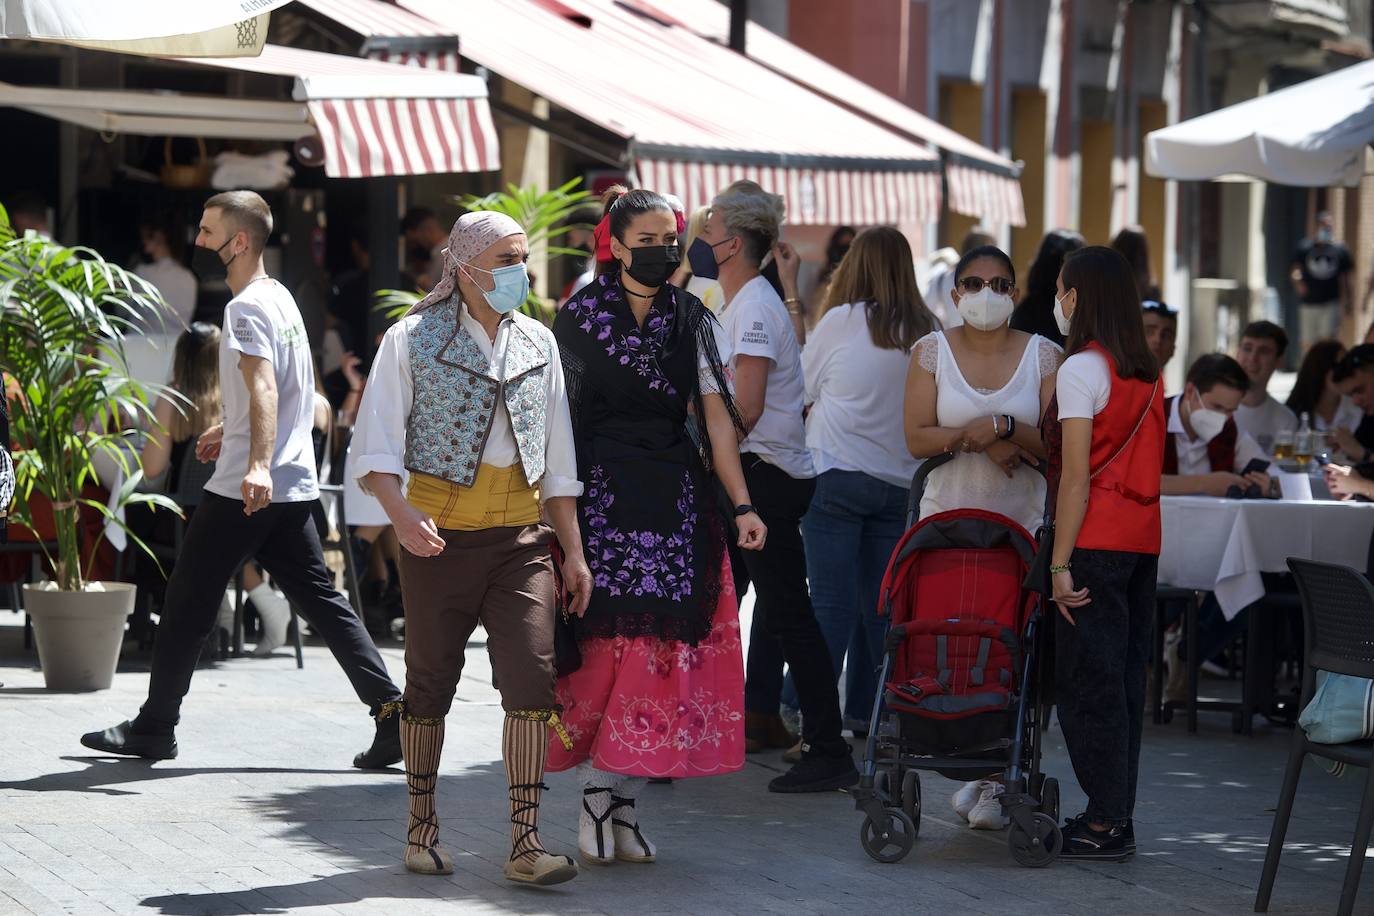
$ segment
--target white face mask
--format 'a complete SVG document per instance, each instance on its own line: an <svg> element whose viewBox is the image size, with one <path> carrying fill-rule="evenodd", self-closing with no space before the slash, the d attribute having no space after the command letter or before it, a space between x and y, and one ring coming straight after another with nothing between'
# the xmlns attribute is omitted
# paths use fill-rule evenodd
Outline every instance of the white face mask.
<svg viewBox="0 0 1374 916"><path fill-rule="evenodd" d="M1227 423L1228 417L1222 412L1205 407L1198 394L1197 405L1190 411L1189 422L1197 436L1204 442L1210 442L1220 434Z"/></svg>
<svg viewBox="0 0 1374 916"><path fill-rule="evenodd" d="M987 285L976 293L962 295L957 304L958 312L967 324L978 330L989 331L997 328L1007 323L1014 309L1014 304L1010 296L996 293Z"/></svg>
<svg viewBox="0 0 1374 916"><path fill-rule="evenodd" d="M1067 297L1067 292L1064 297L1056 297L1053 313L1056 325L1061 335L1068 337L1071 324L1071 316L1067 316L1064 312L1063 307L1063 299Z"/></svg>

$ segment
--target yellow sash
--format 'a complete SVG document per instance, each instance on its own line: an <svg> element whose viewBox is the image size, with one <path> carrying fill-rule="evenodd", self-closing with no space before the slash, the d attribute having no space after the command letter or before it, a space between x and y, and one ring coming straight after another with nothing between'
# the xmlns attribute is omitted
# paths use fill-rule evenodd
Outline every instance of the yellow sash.
<svg viewBox="0 0 1374 916"><path fill-rule="evenodd" d="M509 467L499 468L480 463L473 485L467 488L430 475L417 472L411 474L407 498L413 506L432 517L439 528L469 531L503 527L523 527L540 521L539 488L528 485L521 464L517 463Z"/></svg>

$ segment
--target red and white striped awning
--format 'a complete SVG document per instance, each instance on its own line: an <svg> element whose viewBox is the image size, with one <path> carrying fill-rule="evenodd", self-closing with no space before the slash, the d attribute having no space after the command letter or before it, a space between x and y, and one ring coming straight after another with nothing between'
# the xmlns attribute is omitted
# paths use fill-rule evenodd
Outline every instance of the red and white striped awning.
<svg viewBox="0 0 1374 916"><path fill-rule="evenodd" d="M296 77L293 98L306 104L324 146L326 175L343 178L495 171L500 169L499 143L488 104L485 84L479 77L411 68L366 59L345 57L268 44L260 57L190 60L184 62Z"/></svg>
<svg viewBox="0 0 1374 916"><path fill-rule="evenodd" d="M757 166L647 158L639 158L636 168L639 185L664 193L673 193L682 200L689 214L709 205L714 196L735 180L746 179L755 181L768 191L782 195L787 200L789 223L805 225L887 225L912 224L937 219L941 204L941 182L938 167L906 171L849 170L816 168Z"/></svg>
<svg viewBox="0 0 1374 916"><path fill-rule="evenodd" d="M1016 163L920 113L752 21L747 25L746 52L750 59L858 113L906 136L935 145L946 155L950 209L995 225L1024 225L1024 210ZM647 14L679 23L701 36L723 45L727 41L730 18L728 5L715 0L619 0Z"/></svg>
<svg viewBox="0 0 1374 916"><path fill-rule="evenodd" d="M397 0L402 7L461 35L463 59L478 63L627 141L626 167L636 167L641 185L678 195L690 207L702 206L734 178L750 177L788 197L788 220L804 224L921 222L939 214L939 158L937 152L854 113L762 65L663 19L644 16L612 0ZM632 77L648 65L654 69L651 81Z"/></svg>
<svg viewBox="0 0 1374 916"><path fill-rule="evenodd" d="M457 36L452 32L393 4L377 0L297 0L303 5L343 26L363 38L363 54L372 59L406 66L455 72L460 70Z"/></svg>
<svg viewBox="0 0 1374 916"><path fill-rule="evenodd" d="M1025 226L1026 220L1018 180L1013 177L966 164L952 159L946 163L949 205L954 212L979 218L982 222L991 226Z"/></svg>

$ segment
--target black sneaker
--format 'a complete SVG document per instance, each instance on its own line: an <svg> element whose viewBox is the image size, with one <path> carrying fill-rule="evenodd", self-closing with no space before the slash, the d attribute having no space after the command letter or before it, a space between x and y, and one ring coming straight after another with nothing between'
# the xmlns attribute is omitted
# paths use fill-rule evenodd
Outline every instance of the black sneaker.
<svg viewBox="0 0 1374 916"><path fill-rule="evenodd" d="M1067 821L1062 832L1063 840L1059 856L1082 861L1120 861L1132 856L1135 850L1133 832L1129 824L1114 826L1104 831L1095 830L1090 826L1085 815Z"/></svg>
<svg viewBox="0 0 1374 916"><path fill-rule="evenodd" d="M81 737L81 743L88 748L107 753L157 760L177 758L178 753L177 741L171 731L161 734L147 734L134 731L134 722L126 721L103 731L87 733Z"/></svg>
<svg viewBox="0 0 1374 916"><path fill-rule="evenodd" d="M841 790L857 785L859 774L849 752L834 757L811 752L804 747L803 759L786 773L769 782L769 791L779 793L814 793Z"/></svg>
<svg viewBox="0 0 1374 916"><path fill-rule="evenodd" d="M1135 855L1137 846L1133 823L1133 819L1128 819L1125 826L1125 832L1126 848L1129 854Z"/></svg>

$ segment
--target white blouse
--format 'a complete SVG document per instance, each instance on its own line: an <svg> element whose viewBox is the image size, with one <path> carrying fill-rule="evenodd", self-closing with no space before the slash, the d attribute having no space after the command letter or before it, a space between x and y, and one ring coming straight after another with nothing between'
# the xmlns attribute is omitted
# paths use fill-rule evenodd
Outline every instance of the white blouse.
<svg viewBox="0 0 1374 916"><path fill-rule="evenodd" d="M916 356L921 366L934 374L937 388L937 425L956 429L982 418L1006 414L1012 415L1019 426L1038 427L1040 419L1040 389L1042 380L1056 372L1063 352L1051 341L1037 335L1032 335L1010 380L996 391L973 388L966 380L942 331L936 332L917 341ZM1022 465L1010 478L983 453L957 453L953 460L929 474L920 507L921 517L955 509L972 508L995 512L1013 520L1033 534L1040 528L1045 512L1046 488L1043 476L1033 469Z"/></svg>
<svg viewBox="0 0 1374 916"><path fill-rule="evenodd" d="M397 322L385 333L368 378L350 446L351 474L362 485L362 478L372 472L390 473L407 480L404 459L407 428L414 395L407 337L422 316L413 314ZM539 483L541 500L563 496L580 496L584 488L578 478L570 415L561 361L551 332L541 325L526 324L538 334L544 335L554 355L545 372L545 399L546 471ZM492 426L481 456L481 462L501 469L518 463L519 452L504 401L499 399ZM488 361L490 377L497 378L515 318L502 319L494 342L463 304L458 319Z"/></svg>

